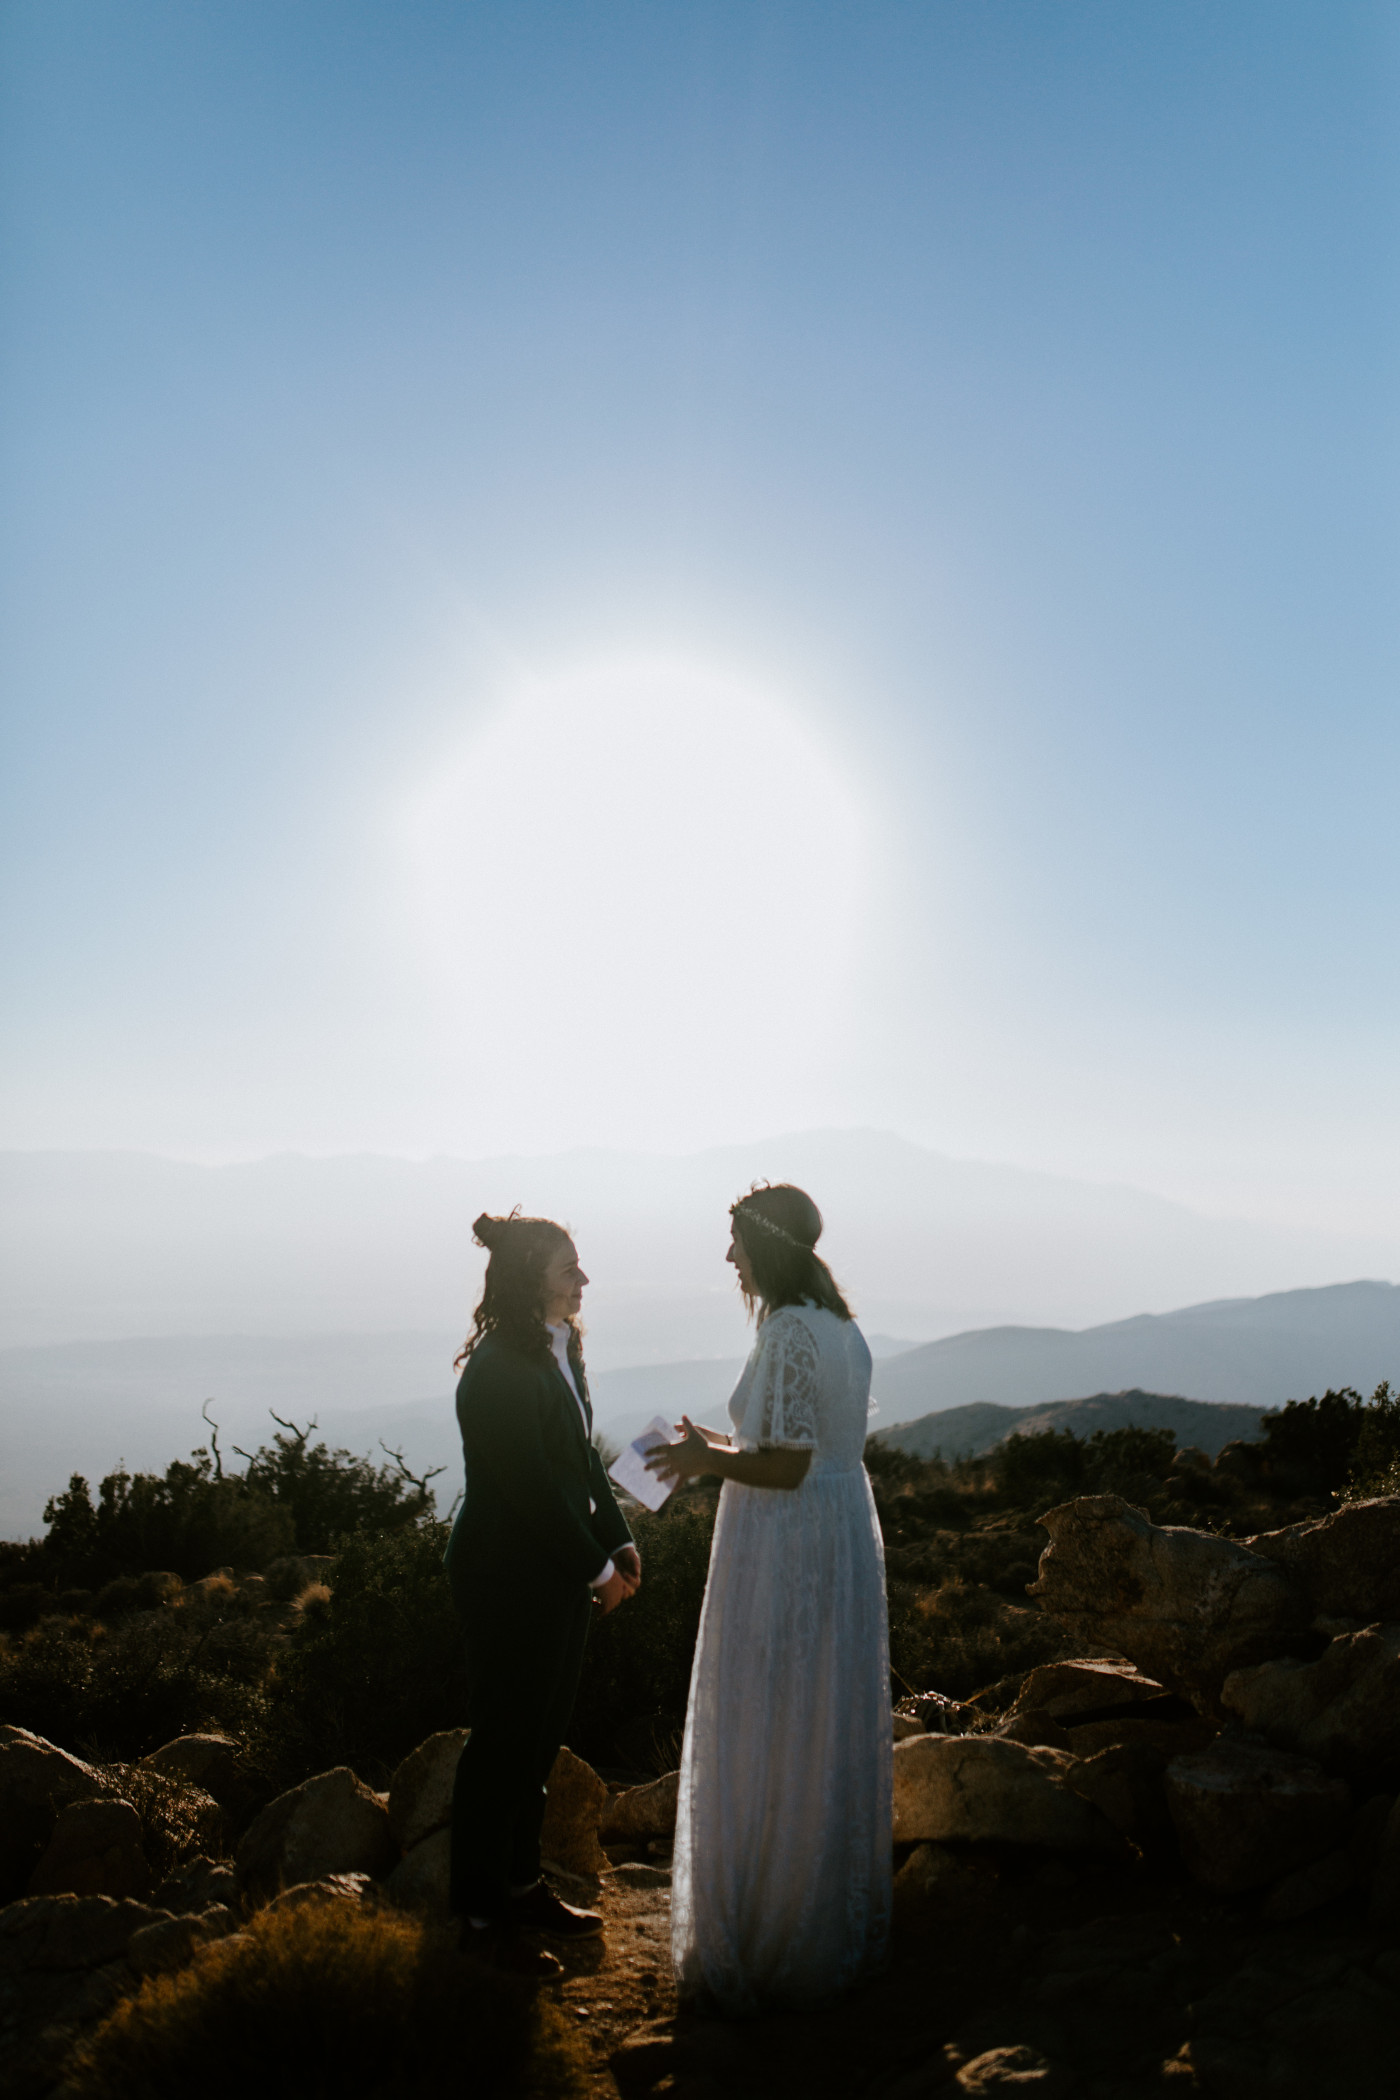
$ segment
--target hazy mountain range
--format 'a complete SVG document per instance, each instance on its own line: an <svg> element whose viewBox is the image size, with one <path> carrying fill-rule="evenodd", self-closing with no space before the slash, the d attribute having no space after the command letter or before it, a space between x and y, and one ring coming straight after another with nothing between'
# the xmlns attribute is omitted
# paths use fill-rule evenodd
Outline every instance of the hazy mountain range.
<svg viewBox="0 0 1400 2100"><path fill-rule="evenodd" d="M824 1247L880 1351L877 1427L976 1402L1020 1407L1131 1388L1262 1407L1343 1381L1365 1388L1400 1370L1400 1291L1387 1284L1350 1284L1220 1300L1221 1289L1254 1295L1285 1279L1322 1282L1388 1260L1394 1249L1207 1218L1148 1194L943 1157L885 1133L808 1132L672 1159L604 1152L478 1162L286 1157L212 1169L135 1154L0 1154L0 1376L0 1533L36 1529L45 1499L76 1469L95 1479L118 1463L160 1467L205 1437L199 1404L210 1397L228 1444L265 1438L272 1406L359 1450L400 1441L414 1465L445 1463L444 1505L460 1468L451 1413L452 1365L478 1291L483 1255L469 1240L473 1216L519 1203L571 1223L590 1273L588 1354L599 1426L618 1439L656 1413L718 1418L750 1340L725 1254L728 1204L757 1177L797 1179L815 1191L830 1221ZM1166 1309L1209 1292L1213 1302Z"/></svg>
<svg viewBox="0 0 1400 2100"><path fill-rule="evenodd" d="M1179 1448L1195 1445L1213 1458L1226 1443L1238 1438L1253 1439L1260 1433L1261 1410L1133 1390L1023 1408L1008 1408L984 1402L952 1408L879 1433L880 1440L917 1457L951 1460L986 1452L1014 1433L1033 1434L1048 1429L1069 1430L1082 1437L1129 1426L1171 1429Z"/></svg>

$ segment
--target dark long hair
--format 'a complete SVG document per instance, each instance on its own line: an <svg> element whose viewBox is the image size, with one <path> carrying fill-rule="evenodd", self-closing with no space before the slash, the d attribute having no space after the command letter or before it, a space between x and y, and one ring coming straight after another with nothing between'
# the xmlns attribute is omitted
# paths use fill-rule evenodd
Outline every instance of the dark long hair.
<svg viewBox="0 0 1400 2100"><path fill-rule="evenodd" d="M823 1219L817 1206L807 1193L794 1185L758 1183L730 1209L731 1221L750 1264L755 1289L743 1293L751 1314L757 1309L758 1324L780 1307L812 1302L849 1322L854 1315L825 1262L814 1251L823 1230Z"/></svg>
<svg viewBox="0 0 1400 2100"><path fill-rule="evenodd" d="M528 1358L547 1363L553 1351L544 1317L543 1275L551 1259L572 1238L566 1228L548 1219L521 1216L518 1205L508 1216L480 1215L472 1227L475 1241L489 1250L483 1293L474 1313L472 1330L453 1366L459 1369L487 1335L493 1334ZM576 1322L570 1320L569 1356L581 1368L581 1334Z"/></svg>

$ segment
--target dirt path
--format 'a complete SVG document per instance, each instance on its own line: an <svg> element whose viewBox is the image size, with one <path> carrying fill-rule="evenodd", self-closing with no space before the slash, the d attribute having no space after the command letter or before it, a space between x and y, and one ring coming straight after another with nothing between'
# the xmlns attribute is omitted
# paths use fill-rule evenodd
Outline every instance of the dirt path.
<svg viewBox="0 0 1400 2100"><path fill-rule="evenodd" d="M1180 2100L1196 2092L1228 2100L1393 2100L1400 2091L1400 1932L1375 1932L1343 1907L1288 1927L1262 1925L1250 1904L1214 1905L1180 1881L1009 1860L987 1871L985 1898L970 1914L905 1922L888 1975L822 2012L730 2023L678 2014L669 1963L669 1875L659 1868L623 1868L606 1878L597 1901L607 1920L606 1938L572 1951L554 1993L586 2032L601 2100L922 2100L932 2095L1015 2094L1026 2100ZM559 1883L561 1894L579 1901L580 1885Z"/></svg>

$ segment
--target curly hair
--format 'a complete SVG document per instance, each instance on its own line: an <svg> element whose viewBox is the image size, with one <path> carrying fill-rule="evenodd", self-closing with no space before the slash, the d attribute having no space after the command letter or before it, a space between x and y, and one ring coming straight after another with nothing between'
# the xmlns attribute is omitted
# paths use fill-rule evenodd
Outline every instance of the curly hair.
<svg viewBox="0 0 1400 2100"><path fill-rule="evenodd" d="M474 1313L472 1330L453 1366L459 1370L487 1335L493 1334L528 1358L547 1363L552 1349L544 1317L543 1275L551 1259L572 1238L566 1228L548 1219L521 1216L518 1205L508 1216L480 1215L472 1226L474 1240L489 1251L483 1293ZM581 1366L581 1335L577 1322L570 1319L569 1357Z"/></svg>
<svg viewBox="0 0 1400 2100"><path fill-rule="evenodd" d="M754 1290L744 1292L746 1304L760 1326L769 1313L782 1307L812 1302L848 1322L855 1316L825 1262L814 1251L823 1230L823 1218L813 1199L796 1185L757 1183L731 1207L730 1215L736 1236L741 1242L753 1276Z"/></svg>

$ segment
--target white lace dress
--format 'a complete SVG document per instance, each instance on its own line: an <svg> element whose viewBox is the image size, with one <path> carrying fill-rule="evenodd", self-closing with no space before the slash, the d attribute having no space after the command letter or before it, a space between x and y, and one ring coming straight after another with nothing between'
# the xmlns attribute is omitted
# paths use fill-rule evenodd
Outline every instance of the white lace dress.
<svg viewBox="0 0 1400 2100"><path fill-rule="evenodd" d="M891 1900L891 1708L882 1538L862 1457L869 1405L871 1353L855 1324L810 1304L770 1314L728 1406L740 1446L811 1449L812 1465L796 1492L754 1488L726 1480L721 1493L691 1684L681 1768L673 1879L673 1954L681 1993L698 1993L729 2014L823 2001L880 1967L886 1954Z"/></svg>

